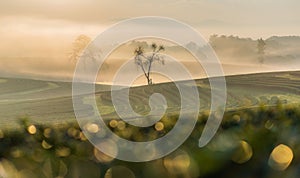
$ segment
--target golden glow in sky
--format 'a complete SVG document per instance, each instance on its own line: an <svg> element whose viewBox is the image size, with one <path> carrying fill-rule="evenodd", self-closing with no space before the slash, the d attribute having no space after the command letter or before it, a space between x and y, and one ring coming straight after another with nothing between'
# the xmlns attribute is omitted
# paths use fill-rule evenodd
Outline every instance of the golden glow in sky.
<svg viewBox="0 0 300 178"><path fill-rule="evenodd" d="M35 0L10 0L10 1L0 1L0 62L1 70L0 74L9 72L12 73L17 72L26 74L35 73L32 69L26 69L26 65L37 68L42 64L49 67L47 69L42 67L45 76L51 70L50 63L55 64L52 68L56 68L61 65L67 65L67 58L69 50L72 48L72 43L78 35L83 34L93 38L113 24L121 20L141 16L163 16L173 18L188 24L196 29L207 39L213 34L226 35L231 35L243 37L250 37L256 39L261 37L266 38L276 35L280 36L291 35L300 35L300 18L299 11L300 1L296 0L254 0L250 1L234 0L167 0L163 1L155 0L150 1L130 0L121 0L117 1L103 0L89 0L85 1L77 0L47 0L43 1ZM63 72L65 67L61 67Z"/></svg>

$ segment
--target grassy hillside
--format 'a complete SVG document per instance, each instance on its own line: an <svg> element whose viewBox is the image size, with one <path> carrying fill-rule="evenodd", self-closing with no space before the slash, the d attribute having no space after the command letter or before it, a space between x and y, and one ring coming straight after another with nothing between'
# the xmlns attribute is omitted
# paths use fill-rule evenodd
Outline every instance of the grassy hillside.
<svg viewBox="0 0 300 178"><path fill-rule="evenodd" d="M18 118L23 117L30 117L33 122L40 123L62 123L68 121L75 121L72 103L71 92L71 83L63 82L42 81L21 79L3 78L0 81L0 115L1 127L13 127L17 126ZM233 110L257 107L263 104L272 106L278 103L287 104L300 103L300 72L287 72L265 73L246 75L230 76L226 77L228 94L226 110ZM180 107L180 100L178 91L173 83L164 83L151 86L134 87L130 89L130 96L132 108L137 112L142 114L149 112L148 100L148 96L155 92L161 93L165 96L168 103L168 113L176 113ZM96 92L98 107L102 115L108 119L113 118L117 118L112 105L111 100L110 86L104 85L96 85ZM200 96L201 106L201 111L208 111L210 104L210 90L209 83L207 79L196 80Z"/></svg>
<svg viewBox="0 0 300 178"><path fill-rule="evenodd" d="M285 104L300 103L300 98L298 95L300 91L300 72L281 72L277 73L268 73L252 74L232 76L226 76L227 90L227 101L226 110L234 110L248 108L258 107L261 105L275 106L278 102ZM176 111L180 108L180 96L176 87L173 83L162 83L164 84L159 84L149 87L139 87L131 88L130 93L132 107L137 109L135 110L145 110L149 111L148 98L152 93L158 92L162 93L165 97L169 105L169 112ZM210 87L209 82L206 78L201 80L197 80L196 82L200 96L201 107L201 111L205 111L209 110L210 104ZM98 102L98 106L101 110L101 106L112 106L111 101L110 92L101 92L96 94L99 98ZM115 117L113 111L109 117ZM184 80L181 84L185 84Z"/></svg>

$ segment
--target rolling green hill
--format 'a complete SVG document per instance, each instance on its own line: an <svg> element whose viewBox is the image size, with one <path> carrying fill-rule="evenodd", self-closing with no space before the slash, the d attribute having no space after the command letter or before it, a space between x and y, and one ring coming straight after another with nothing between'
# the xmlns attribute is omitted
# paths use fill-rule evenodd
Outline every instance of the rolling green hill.
<svg viewBox="0 0 300 178"><path fill-rule="evenodd" d="M0 78L0 116L1 128L16 127L20 117L28 117L34 122L42 124L47 123L58 124L75 120L73 109L71 93L72 89L72 83L64 82L43 81L24 79L4 78ZM231 76L226 76L228 96L226 110L234 110L257 107L262 104L271 106L275 105L279 102L283 104L300 104L300 71L288 72L265 73ZM180 108L180 99L178 91L173 83L163 83L150 86L131 87L130 91L131 107L138 113L145 114L149 111L148 98L153 92L158 92L164 95L168 103L168 113L178 112ZM101 114L105 119L118 118L111 103L110 86L106 85L96 85L96 95L98 107ZM201 111L208 111L210 104L210 87L207 79L198 79L196 82L200 95ZM186 82L182 81L183 85Z"/></svg>

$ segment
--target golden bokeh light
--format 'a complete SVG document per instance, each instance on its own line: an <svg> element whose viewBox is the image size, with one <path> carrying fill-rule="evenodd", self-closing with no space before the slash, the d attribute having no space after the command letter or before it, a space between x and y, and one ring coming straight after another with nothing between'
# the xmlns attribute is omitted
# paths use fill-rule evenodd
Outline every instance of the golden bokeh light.
<svg viewBox="0 0 300 178"><path fill-rule="evenodd" d="M48 149L52 148L52 145L47 142L48 141L43 140L42 142L42 146L44 149Z"/></svg>
<svg viewBox="0 0 300 178"><path fill-rule="evenodd" d="M115 120L111 120L109 123L110 127L115 128L117 127L118 123L119 122Z"/></svg>
<svg viewBox="0 0 300 178"><path fill-rule="evenodd" d="M107 156L111 157L113 159L117 157L118 153L119 149L118 151L118 147L116 143L116 142L113 141L108 139L109 140L104 140L98 144L97 145L95 149L94 147L94 155L98 161L101 161L99 162L106 160L107 162L110 158L105 157L102 155L100 157L100 153L101 154L105 154L100 152L102 151L96 151L97 147L100 148L102 148L104 150L109 150L109 152Z"/></svg>
<svg viewBox="0 0 300 178"><path fill-rule="evenodd" d="M125 129L121 131L120 134L123 138L128 139L131 137L133 132L132 129Z"/></svg>
<svg viewBox="0 0 300 178"><path fill-rule="evenodd" d="M4 177L11 177L15 178L16 177L21 177L18 175L18 171L15 166L10 160L7 160L3 158L0 161L0 176L1 178Z"/></svg>
<svg viewBox="0 0 300 178"><path fill-rule="evenodd" d="M71 137L75 138L79 138L80 136L80 131L77 129L73 127L71 127L67 130L67 134Z"/></svg>
<svg viewBox="0 0 300 178"><path fill-rule="evenodd" d="M44 137L48 138L52 137L51 136L52 131L51 128L46 128L43 133Z"/></svg>
<svg viewBox="0 0 300 178"><path fill-rule="evenodd" d="M99 128L97 124L87 124L86 128L88 132L93 133L97 133L99 130Z"/></svg>
<svg viewBox="0 0 300 178"><path fill-rule="evenodd" d="M24 153L21 149L15 148L13 148L10 153L12 157L17 158L19 158L23 156L24 154Z"/></svg>
<svg viewBox="0 0 300 178"><path fill-rule="evenodd" d="M125 178L135 178L135 176L133 172L128 168L124 166L116 166L109 168L105 174L104 178L122 178L120 177Z"/></svg>
<svg viewBox="0 0 300 178"><path fill-rule="evenodd" d="M58 148L55 150L56 156L61 157L65 157L69 156L71 152L70 148L66 147L62 147Z"/></svg>
<svg viewBox="0 0 300 178"><path fill-rule="evenodd" d="M87 139L83 132L80 132L79 136L81 141L86 141Z"/></svg>
<svg viewBox="0 0 300 178"><path fill-rule="evenodd" d="M241 121L240 115L235 114L232 118L235 122L240 122L240 119Z"/></svg>
<svg viewBox="0 0 300 178"><path fill-rule="evenodd" d="M286 145L282 144L281 144L274 148L271 154L268 162L270 167L276 170L282 171L288 168L292 161L294 156L293 153L292 149Z"/></svg>
<svg viewBox="0 0 300 178"><path fill-rule="evenodd" d="M164 128L164 124L161 122L157 122L155 125L155 129L158 131L162 131Z"/></svg>
<svg viewBox="0 0 300 178"><path fill-rule="evenodd" d="M191 164L190 157L186 152L182 151L175 153L166 157L165 157L163 162L165 167L170 174L184 174L188 173L190 165Z"/></svg>
<svg viewBox="0 0 300 178"><path fill-rule="evenodd" d="M35 134L37 130L35 126L33 125L31 125L27 127L27 130L29 134Z"/></svg>
<svg viewBox="0 0 300 178"><path fill-rule="evenodd" d="M102 163L108 163L114 160L114 158L107 155L100 151L96 148L94 148L94 155L97 160Z"/></svg>
<svg viewBox="0 0 300 178"><path fill-rule="evenodd" d="M117 124L117 128L120 130L124 130L126 126L125 122L123 121L119 121Z"/></svg>
<svg viewBox="0 0 300 178"><path fill-rule="evenodd" d="M232 157L232 161L236 162L234 163L242 164L250 160L253 154L252 148L250 144L249 144L245 141L240 141L237 149L233 155Z"/></svg>

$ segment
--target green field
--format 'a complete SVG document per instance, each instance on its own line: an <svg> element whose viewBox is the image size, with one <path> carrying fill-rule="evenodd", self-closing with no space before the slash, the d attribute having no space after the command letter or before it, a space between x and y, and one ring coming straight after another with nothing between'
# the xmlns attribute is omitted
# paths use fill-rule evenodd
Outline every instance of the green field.
<svg viewBox="0 0 300 178"><path fill-rule="evenodd" d="M29 117L33 122L38 123L59 124L75 120L71 96L72 90L72 84L68 82L43 81L26 79L0 78L0 120L1 124L0 128L8 128L17 127L18 119L24 117ZM297 71L293 72L287 72L265 73L231 76L226 77L227 87L227 103L226 107L227 111L236 110L247 108L254 108L263 105L275 106L278 102L286 104L300 103L300 72ZM149 111L148 98L154 92L158 92L164 95L168 103L168 113L177 113L180 108L180 99L178 91L176 87L173 83L163 83L154 85L150 87L144 86L130 88L130 99L132 108L138 113L145 114ZM96 95L99 111L103 117L109 119L117 117L112 105L111 100L110 86L106 85L96 85ZM204 112L209 111L210 103L210 87L207 79L201 79L196 81L199 90L201 107L199 111Z"/></svg>

